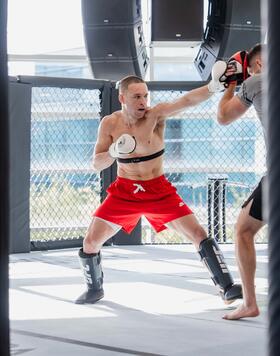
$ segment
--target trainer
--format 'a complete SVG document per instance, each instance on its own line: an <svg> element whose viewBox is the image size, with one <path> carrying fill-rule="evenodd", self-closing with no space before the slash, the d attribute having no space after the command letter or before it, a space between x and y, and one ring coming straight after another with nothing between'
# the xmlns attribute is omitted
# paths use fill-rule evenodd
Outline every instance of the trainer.
<svg viewBox="0 0 280 356"><path fill-rule="evenodd" d="M256 299L255 286L254 280L256 268L256 255L254 241L257 232L264 226L265 222L262 209L262 193L265 177L263 177L252 193L244 203L237 220L235 231L235 243L237 262L242 282L243 292L243 303L238 308L224 316L224 319L233 320L248 317L255 317L259 315L259 310ZM255 109L258 117L264 129L264 136L266 141L266 128L263 121L262 104L262 75L263 65L262 54L264 45L257 44L247 53L244 51L238 52L230 59L228 65L233 64L235 69L231 80L229 75L227 81L229 85L219 103L218 110L218 122L223 125L228 125L242 117L252 105ZM236 85L241 83L243 83L235 96Z"/></svg>

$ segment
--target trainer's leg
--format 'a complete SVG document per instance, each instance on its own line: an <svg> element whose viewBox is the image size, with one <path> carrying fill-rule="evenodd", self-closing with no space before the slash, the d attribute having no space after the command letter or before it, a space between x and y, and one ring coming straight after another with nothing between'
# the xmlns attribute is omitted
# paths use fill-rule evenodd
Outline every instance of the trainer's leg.
<svg viewBox="0 0 280 356"><path fill-rule="evenodd" d="M96 217L92 220L83 243L83 248L79 250L79 259L87 287L87 290L76 300L76 304L92 304L104 297L103 284L103 273L101 263L101 255L100 250L103 244L117 232L121 227Z"/></svg>
<svg viewBox="0 0 280 356"><path fill-rule="evenodd" d="M202 260L208 269L214 283L220 287L220 293L225 303L229 304L235 300L242 298L242 290L241 285L235 284L233 279L224 259L224 257L217 242L213 238L208 238L206 233L193 214L187 215L168 223L168 226L181 233L192 241L197 249Z"/></svg>
<svg viewBox="0 0 280 356"><path fill-rule="evenodd" d="M259 315L259 310L257 305L254 282L256 267L256 256L254 240L256 233L263 227L264 223L250 216L249 213L253 200L251 200L249 204L241 210L235 228L235 249L237 262L242 282L243 292L243 303L234 311L225 315L223 319L234 320L246 317L254 317Z"/></svg>

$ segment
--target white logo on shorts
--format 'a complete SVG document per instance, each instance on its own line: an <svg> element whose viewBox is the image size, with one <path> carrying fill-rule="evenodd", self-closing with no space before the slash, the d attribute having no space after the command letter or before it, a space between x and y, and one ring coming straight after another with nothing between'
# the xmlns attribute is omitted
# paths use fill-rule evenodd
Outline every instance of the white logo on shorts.
<svg viewBox="0 0 280 356"><path fill-rule="evenodd" d="M179 205L179 207L181 207L185 205L185 203L184 202L180 202Z"/></svg>
<svg viewBox="0 0 280 356"><path fill-rule="evenodd" d="M145 192L145 190L141 184L136 184L136 183L132 185L136 186L136 189L132 192L135 194L139 192L140 191Z"/></svg>

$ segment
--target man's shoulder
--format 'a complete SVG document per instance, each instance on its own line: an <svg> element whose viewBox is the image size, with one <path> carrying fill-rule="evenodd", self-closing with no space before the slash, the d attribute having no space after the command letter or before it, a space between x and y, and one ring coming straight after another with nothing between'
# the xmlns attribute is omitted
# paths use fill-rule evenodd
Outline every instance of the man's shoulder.
<svg viewBox="0 0 280 356"><path fill-rule="evenodd" d="M255 92L260 92L262 87L262 76L261 74L257 74L252 76L251 76L244 81L241 87L241 91L246 92L252 92L257 93Z"/></svg>
<svg viewBox="0 0 280 356"><path fill-rule="evenodd" d="M262 74L257 74L253 75L246 79L244 83L249 86L256 85L256 84L260 84L262 80Z"/></svg>
<svg viewBox="0 0 280 356"><path fill-rule="evenodd" d="M165 103L159 103L154 106L149 108L145 115L146 117L147 118L152 119L159 120L161 119L163 115L162 114Z"/></svg>
<svg viewBox="0 0 280 356"><path fill-rule="evenodd" d="M242 102L249 107L250 106L251 106L256 99L257 98L262 95L262 84L261 86L262 80L262 75L260 74L256 74L246 79L241 86L237 94L237 95Z"/></svg>
<svg viewBox="0 0 280 356"><path fill-rule="evenodd" d="M103 122L103 124L110 124L111 122L115 122L117 120L121 118L121 112L119 111L117 111L112 113L108 115L107 115L102 118L101 122Z"/></svg>
<svg viewBox="0 0 280 356"><path fill-rule="evenodd" d="M157 108L159 104L152 107L149 107L146 111L145 115L146 119L148 117L155 117L157 112Z"/></svg>

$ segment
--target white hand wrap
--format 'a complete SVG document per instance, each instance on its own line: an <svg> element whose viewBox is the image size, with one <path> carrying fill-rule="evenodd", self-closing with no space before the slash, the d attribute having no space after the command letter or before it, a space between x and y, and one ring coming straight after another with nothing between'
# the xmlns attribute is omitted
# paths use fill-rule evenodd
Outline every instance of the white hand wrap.
<svg viewBox="0 0 280 356"><path fill-rule="evenodd" d="M225 89L223 82L225 82L225 79L223 78L227 78L224 75L227 69L227 63L223 61L218 61L213 65L212 72L212 78L210 82L208 84L208 89L210 93L213 93L221 91Z"/></svg>
<svg viewBox="0 0 280 356"><path fill-rule="evenodd" d="M109 148L109 153L112 158L117 158L123 156L121 155L126 155L131 153L135 150L136 146L136 141L134 137L128 134L123 134L114 142L113 142Z"/></svg>

